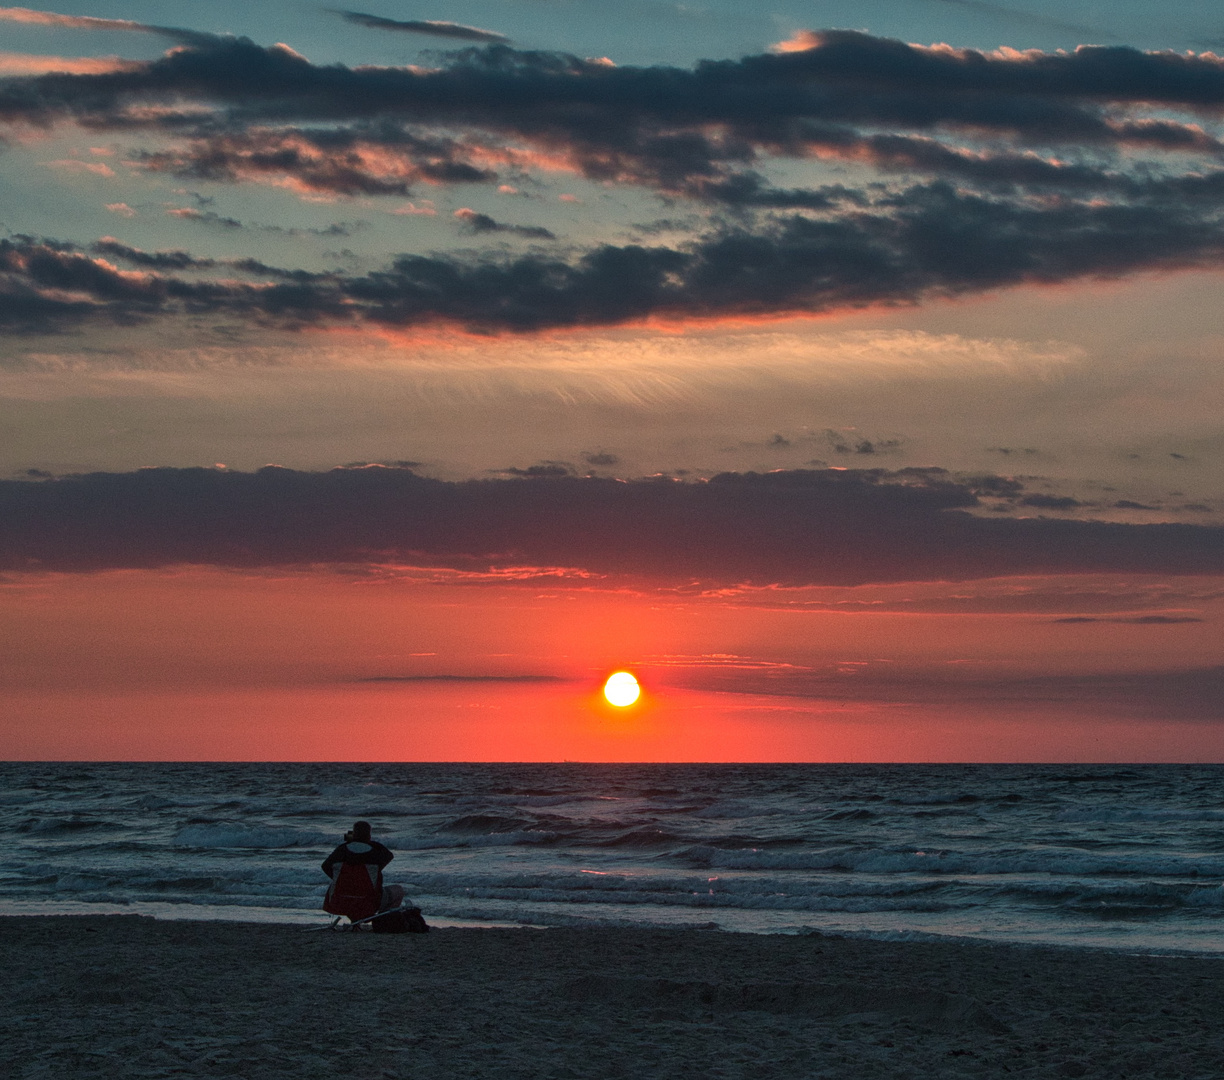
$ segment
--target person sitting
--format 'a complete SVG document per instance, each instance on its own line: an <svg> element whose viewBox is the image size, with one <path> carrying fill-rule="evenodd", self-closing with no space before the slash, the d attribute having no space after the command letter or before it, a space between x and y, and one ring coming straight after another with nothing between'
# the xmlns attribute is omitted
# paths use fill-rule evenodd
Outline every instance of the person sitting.
<svg viewBox="0 0 1224 1080"><path fill-rule="evenodd" d="M322 906L330 914L349 918L353 922L367 919L385 908L382 870L395 857L388 848L372 839L370 823L358 820L342 842L322 863L323 872L332 880Z"/></svg>

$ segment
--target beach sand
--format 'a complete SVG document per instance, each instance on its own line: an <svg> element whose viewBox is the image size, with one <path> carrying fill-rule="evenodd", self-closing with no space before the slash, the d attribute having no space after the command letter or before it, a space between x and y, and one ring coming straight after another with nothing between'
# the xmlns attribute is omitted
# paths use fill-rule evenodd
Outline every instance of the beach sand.
<svg viewBox="0 0 1224 1080"><path fill-rule="evenodd" d="M376 1078L667 1078L914 1078L999 1077L1224 1077L1224 961L1213 959L1132 956L1060 949L627 929L441 929L424 936L310 932L288 926L162 921L132 916L0 918L0 949L7 1007L0 1015L0 1075L19 1080L45 1077Z"/></svg>

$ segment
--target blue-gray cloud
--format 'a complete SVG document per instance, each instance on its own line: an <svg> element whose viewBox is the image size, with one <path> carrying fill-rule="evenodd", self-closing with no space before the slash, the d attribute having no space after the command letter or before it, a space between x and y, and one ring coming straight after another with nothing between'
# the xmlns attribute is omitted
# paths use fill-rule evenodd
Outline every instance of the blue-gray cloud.
<svg viewBox="0 0 1224 1080"><path fill-rule="evenodd" d="M270 467L251 474L201 469L150 469L132 473L0 482L0 569L81 571L197 564L245 567L388 562L484 571L497 566L563 567L605 579L690 587L694 583L789 585L973 579L1010 574L1130 573L1224 574L1224 528L1186 525L1141 525L979 517L970 513L988 482L959 480L937 469L803 470L765 474L721 474L707 481L639 481L543 476L452 483L422 478L407 470L371 467L308 473Z"/></svg>
<svg viewBox="0 0 1224 1080"><path fill-rule="evenodd" d="M117 274L64 242L15 238L0 251L0 324L25 331L52 330L90 319L122 322L183 314L247 317L286 325L337 322L410 326L442 320L486 332L608 325L655 317L701 319L903 304L1033 282L1050 283L1147 271L1220 266L1224 252L1224 145L1199 121L1224 109L1224 62L1214 57L1094 46L1067 53L1000 53L922 48L845 30L811 35L804 50L678 67L631 68L497 45L461 50L432 70L314 65L288 48L206 35L156 60L102 75L56 75L0 80L0 120L48 126L71 120L92 130L136 131L166 140L130 156L149 170L220 182L277 181L310 193L370 197L407 195L418 184L486 184L499 179L492 162L505 158L527 169L536 153L595 180L636 185L712 208L686 240L666 245L610 245L555 253L400 254L376 272L241 284L145 263L146 278ZM778 188L761 172L771 159L817 155L845 158L874 168L874 181ZM551 240L547 224L514 225L472 209L459 217L470 234ZM237 219L189 208L202 222L238 229ZM76 295L66 299L61 281L71 279Z"/></svg>
<svg viewBox="0 0 1224 1080"><path fill-rule="evenodd" d="M90 320L122 323L181 314L246 316L287 325L324 322L408 327L443 322L485 332L611 325L658 316L684 319L831 311L968 294L1002 286L1112 276L1142 270L1214 266L1224 260L1224 210L1177 203L1129 205L1069 203L1053 207L976 196L939 181L876 197L875 201L831 220L786 214L751 228L730 224L680 246L605 245L577 254L401 255L381 269L365 274L304 275L296 286L205 280L154 271L138 279L63 242L21 237L0 241L0 325L32 333Z"/></svg>

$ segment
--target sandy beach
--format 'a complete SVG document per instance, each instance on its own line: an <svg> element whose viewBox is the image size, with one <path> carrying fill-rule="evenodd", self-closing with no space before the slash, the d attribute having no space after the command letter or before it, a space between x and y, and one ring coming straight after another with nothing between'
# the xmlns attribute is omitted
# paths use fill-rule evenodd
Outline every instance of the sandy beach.
<svg viewBox="0 0 1224 1080"><path fill-rule="evenodd" d="M1224 989L1224 964L1220 960L949 943L898 943L708 932L604 929L440 929L423 936L309 932L285 926L162 921L132 916L2 918L0 938L9 1005L0 1022L0 1073L12 1077L296 1077L463 1078L884 1077L1219 1077L1224 1069L1224 1031L1217 1020Z"/></svg>

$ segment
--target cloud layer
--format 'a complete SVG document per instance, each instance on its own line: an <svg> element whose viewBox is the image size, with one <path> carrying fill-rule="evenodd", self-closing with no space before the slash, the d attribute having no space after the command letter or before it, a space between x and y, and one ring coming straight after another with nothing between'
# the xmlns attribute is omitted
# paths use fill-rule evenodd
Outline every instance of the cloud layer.
<svg viewBox="0 0 1224 1080"><path fill-rule="evenodd" d="M63 72L0 79L0 127L53 129L68 125L142 140L127 157L131 168L197 181L275 184L308 197L405 197L423 185L476 187L559 173L641 190L698 210L671 242L564 246L546 222L503 223L482 210L459 210L465 233L497 241L486 251L404 253L372 273L303 278L291 296L279 282L235 283L198 264L192 278L87 263L69 239L17 238L4 248L0 308L2 325L28 332L56 330L86 319L121 322L185 313L268 320L289 326L322 321L407 326L447 321L485 332L745 316L777 316L916 302L1017 285L1221 265L1224 249L1224 144L1217 129L1224 104L1224 61L1215 56L1096 47L1053 53L921 47L850 31L804 32L773 53L679 67L636 68L495 44L455 51L434 68L316 65L285 45L78 16L0 8L0 19L168 35L179 44L160 59L96 73ZM349 22L490 41L498 35L452 24L408 23L342 11ZM844 178L834 185L813 163L844 166ZM785 185L770 178L779 163L792 165Z"/></svg>
<svg viewBox="0 0 1224 1080"><path fill-rule="evenodd" d="M1216 265L1224 254L1224 224L1180 206L1073 205L1044 209L987 201L939 182L890 195L835 220L788 215L750 229L729 224L681 246L603 245L576 256L546 253L402 255L371 274L308 274L292 292L278 284L188 279L164 273L136 274L82 253L64 241L25 237L0 242L0 325L32 332L90 319L121 323L175 313L241 315L289 326L320 321L406 327L446 322L481 331L520 331L629 323L656 317L680 320L827 312L883 304L905 304L1028 282L1052 283L1085 276ZM475 212L457 215L473 233L508 233L546 240L551 234L541 227L506 226Z"/></svg>
<svg viewBox="0 0 1224 1080"><path fill-rule="evenodd" d="M707 482L625 481L551 476L452 483L426 479L404 469L369 467L306 473L270 467L251 474L199 469L155 469L31 482L0 482L0 568L11 570L88 570L194 564L248 567L329 563L402 563L483 571L493 568L530 567L613 583L797 585L971 579L1010 574L1134 573L1224 574L1224 528L1183 525L1139 525L983 518L966 512L981 505L979 493L1020 492L1020 484L997 477L957 480L938 469L798 471L717 475Z"/></svg>

